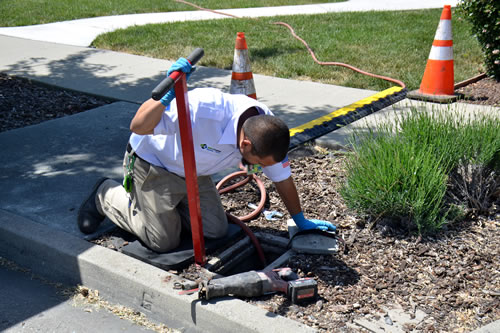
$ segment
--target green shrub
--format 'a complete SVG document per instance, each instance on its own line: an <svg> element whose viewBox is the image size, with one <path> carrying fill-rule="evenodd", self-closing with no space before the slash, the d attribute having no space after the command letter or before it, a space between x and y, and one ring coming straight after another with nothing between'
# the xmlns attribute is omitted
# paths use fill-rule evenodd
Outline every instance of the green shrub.
<svg viewBox="0 0 500 333"><path fill-rule="evenodd" d="M354 153L346 159L347 180L341 189L341 194L349 207L364 215L399 221L409 229L416 229L420 233L432 232L440 229L443 224L457 219L457 207L467 207L482 212L489 206L490 198L496 187L494 183L496 174L500 174L500 170L492 170L490 166L495 165L500 149L500 123L497 118L479 115L473 117L450 109L442 111L424 112L413 109L409 113L398 117L395 122L380 124L366 133L355 133L353 140Z"/></svg>
<svg viewBox="0 0 500 333"><path fill-rule="evenodd" d="M485 59L485 64L488 74L492 76L498 81L500 81L500 0L461 0L459 4L459 8L465 18L472 23L472 32L477 38L482 47Z"/></svg>
<svg viewBox="0 0 500 333"><path fill-rule="evenodd" d="M417 143L405 140L401 136L393 135L382 135L362 138L362 144L355 149L355 153L348 158L347 167L348 174L347 181L341 192L349 207L361 213L377 217L388 217L402 221L410 221L409 229L416 227L419 231L439 229L443 221L439 214L446 189L447 177L437 158L430 149L424 149Z"/></svg>

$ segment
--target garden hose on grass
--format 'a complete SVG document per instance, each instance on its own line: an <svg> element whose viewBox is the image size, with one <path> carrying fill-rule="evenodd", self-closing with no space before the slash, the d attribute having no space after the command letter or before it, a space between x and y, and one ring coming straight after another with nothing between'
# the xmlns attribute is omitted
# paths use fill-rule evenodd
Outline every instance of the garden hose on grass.
<svg viewBox="0 0 500 333"><path fill-rule="evenodd" d="M271 24L286 26L284 27L288 28L293 37L300 41L307 49L314 61L316 63L323 66L339 66L347 68L357 72L364 75L388 81L394 83L398 85L403 89L407 88L406 87L405 83L399 80L385 76L375 74L364 71L351 65L339 62L323 62L318 60L315 54L306 41L297 35L292 27L288 24L284 22L275 22ZM191 6L200 10L211 12L216 14L228 16L234 18L242 18L235 15L222 12L210 9L204 8L184 0L175 0L176 2L185 4Z"/></svg>

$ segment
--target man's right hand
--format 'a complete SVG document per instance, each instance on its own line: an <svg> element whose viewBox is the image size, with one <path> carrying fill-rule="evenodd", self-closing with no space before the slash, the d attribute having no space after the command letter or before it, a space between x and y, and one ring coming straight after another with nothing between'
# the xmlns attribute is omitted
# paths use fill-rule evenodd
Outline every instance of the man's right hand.
<svg viewBox="0 0 500 333"><path fill-rule="evenodd" d="M190 63L186 58L181 57L173 64L171 66L167 72L167 77L171 75L174 71L181 71L187 74L185 79L188 79L192 73L196 70L196 67L193 67Z"/></svg>
<svg viewBox="0 0 500 333"><path fill-rule="evenodd" d="M167 77L171 75L173 72L177 71L181 71L185 73L186 73L186 80L188 80L190 76L196 69L196 67L193 67L186 58L185 58L180 57L174 64L173 63L167 72ZM168 106L175 97L175 93L174 88L172 88L164 95L160 101L164 106Z"/></svg>

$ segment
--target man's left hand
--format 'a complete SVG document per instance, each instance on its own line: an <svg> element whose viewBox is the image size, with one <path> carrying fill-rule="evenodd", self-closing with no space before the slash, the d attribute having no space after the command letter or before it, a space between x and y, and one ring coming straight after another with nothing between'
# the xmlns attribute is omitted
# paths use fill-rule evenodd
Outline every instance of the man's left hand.
<svg viewBox="0 0 500 333"><path fill-rule="evenodd" d="M336 226L331 223L327 221L320 220L314 219L309 219L311 220L307 220L307 221L311 222L311 228L307 228L310 229L319 229L325 231L336 231ZM303 229L306 230L308 229ZM314 227L313 225L314 223Z"/></svg>
<svg viewBox="0 0 500 333"><path fill-rule="evenodd" d="M295 223L300 230L304 230L319 229L325 231L334 231L336 230L336 226L329 222L315 219L307 219L304 217L302 212L292 216L293 219Z"/></svg>

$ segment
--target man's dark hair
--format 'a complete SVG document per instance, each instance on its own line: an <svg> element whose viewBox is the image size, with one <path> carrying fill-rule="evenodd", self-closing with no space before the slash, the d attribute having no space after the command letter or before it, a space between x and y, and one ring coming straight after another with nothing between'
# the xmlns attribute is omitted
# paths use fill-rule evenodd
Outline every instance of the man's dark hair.
<svg viewBox="0 0 500 333"><path fill-rule="evenodd" d="M272 156L275 161L278 162L282 161L286 156L290 141L290 135L288 126L280 119L276 117L268 115L259 115L248 118L244 123L243 126L244 135L252 142L252 154L256 155L262 158L269 156Z"/></svg>

